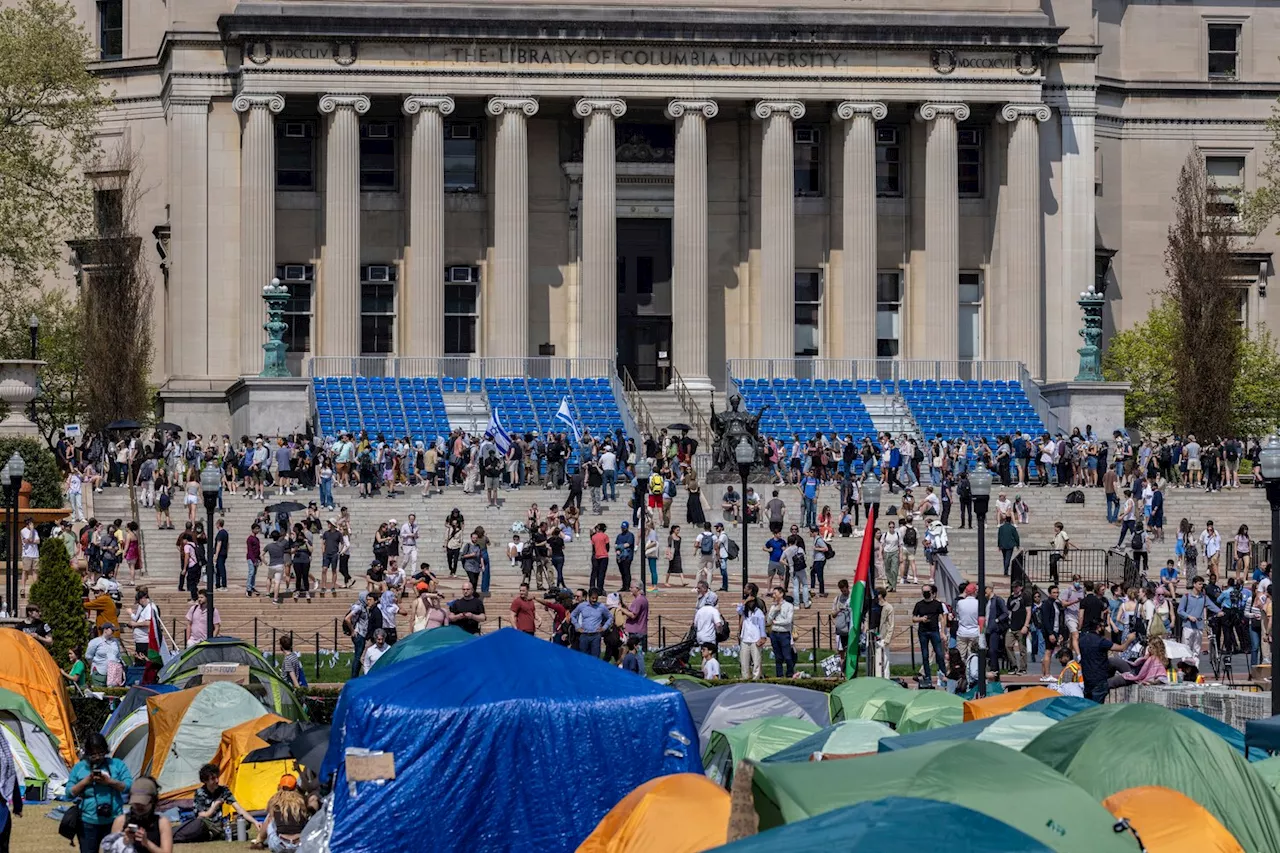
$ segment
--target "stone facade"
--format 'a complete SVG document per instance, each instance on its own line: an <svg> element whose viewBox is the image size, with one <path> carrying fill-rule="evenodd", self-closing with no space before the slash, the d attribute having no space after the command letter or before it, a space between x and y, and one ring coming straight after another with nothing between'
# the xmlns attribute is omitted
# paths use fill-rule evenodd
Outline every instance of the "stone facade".
<svg viewBox="0 0 1280 853"><path fill-rule="evenodd" d="M262 368L262 286L278 271L297 291L293 361L383 353L426 360L471 350L475 357L616 357L644 383L664 384L669 363L693 386L723 386L727 358L787 358L804 351L831 358L1011 359L1045 381L1071 380L1077 370L1078 292L1105 282L1108 332L1140 322L1164 278L1161 258L1177 170L1195 143L1204 148L1223 184L1255 182L1280 65L1265 36L1280 24L1280 11L1264 4L1173 0L955 0L941 13L935 0L815 0L799 11L761 0L513 3L172 0L118 0L124 14L119 53L93 65L115 92L116 109L103 117L102 143L138 150L149 187L139 226L157 233L156 380L170 416L205 432L229 428L228 388ZM1273 317L1266 295L1273 236L1245 246L1238 280L1244 321L1255 326ZM76 0L88 28L98 33L105 3Z"/></svg>

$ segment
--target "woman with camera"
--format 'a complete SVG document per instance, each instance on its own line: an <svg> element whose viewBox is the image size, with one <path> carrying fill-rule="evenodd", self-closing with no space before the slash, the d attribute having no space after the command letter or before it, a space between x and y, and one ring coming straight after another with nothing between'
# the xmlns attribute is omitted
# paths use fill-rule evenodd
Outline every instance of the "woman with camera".
<svg viewBox="0 0 1280 853"><path fill-rule="evenodd" d="M98 732L87 737L84 753L85 757L72 768L68 780L68 788L71 797L79 801L81 820L79 837L80 849L84 851L97 851L102 841L111 831L112 823L124 810L126 795L133 781L131 773L123 761L110 757L106 738Z"/></svg>
<svg viewBox="0 0 1280 853"><path fill-rule="evenodd" d="M131 849L137 853L173 853L173 828L169 819L157 813L159 787L155 780L148 776L139 776L130 787L127 812L116 817L111 829L112 834L119 833L125 849Z"/></svg>

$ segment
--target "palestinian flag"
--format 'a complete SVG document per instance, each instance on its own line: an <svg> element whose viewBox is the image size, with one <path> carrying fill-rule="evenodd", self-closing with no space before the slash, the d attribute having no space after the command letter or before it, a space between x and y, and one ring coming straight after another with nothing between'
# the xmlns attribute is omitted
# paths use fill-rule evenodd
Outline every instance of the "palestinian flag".
<svg viewBox="0 0 1280 853"><path fill-rule="evenodd" d="M148 646L147 651L148 665L158 670L164 666L173 656L173 652L167 644L160 618L158 608L152 605L151 610L151 617L148 635Z"/></svg>
<svg viewBox="0 0 1280 853"><path fill-rule="evenodd" d="M846 652L845 673L846 679L856 678L859 659L859 643L858 639L862 622L867 611L867 598L871 593L868 588L874 549L873 537L874 529L874 509L869 509L850 595L850 627L849 646Z"/></svg>

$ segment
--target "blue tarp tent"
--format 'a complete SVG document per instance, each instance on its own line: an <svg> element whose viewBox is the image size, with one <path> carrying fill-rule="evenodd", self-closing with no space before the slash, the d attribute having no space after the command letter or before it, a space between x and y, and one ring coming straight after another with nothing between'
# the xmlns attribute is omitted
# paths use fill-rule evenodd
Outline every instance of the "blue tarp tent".
<svg viewBox="0 0 1280 853"><path fill-rule="evenodd" d="M680 692L513 629L504 629L466 644L407 660L349 682L340 696L323 773L337 772L333 797L334 826L329 848L347 853L396 853L421 850L528 851L572 853L612 807L639 785L661 775L702 771L697 732ZM349 783L344 757L348 749L379 751L394 755L395 779ZM410 823L389 816L414 816Z"/></svg>

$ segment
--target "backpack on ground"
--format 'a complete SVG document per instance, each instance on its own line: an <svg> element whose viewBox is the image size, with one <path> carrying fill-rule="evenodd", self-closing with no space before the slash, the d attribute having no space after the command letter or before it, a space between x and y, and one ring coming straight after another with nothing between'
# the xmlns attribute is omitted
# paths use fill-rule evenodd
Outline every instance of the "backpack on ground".
<svg viewBox="0 0 1280 853"><path fill-rule="evenodd" d="M907 526L903 535L903 544L909 547L916 547L918 544L918 534L914 527L910 526Z"/></svg>
<svg viewBox="0 0 1280 853"><path fill-rule="evenodd" d="M1066 504L1085 504L1085 499L1084 492L1081 490L1075 490L1068 493L1065 500Z"/></svg>

